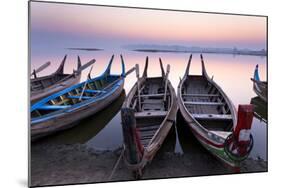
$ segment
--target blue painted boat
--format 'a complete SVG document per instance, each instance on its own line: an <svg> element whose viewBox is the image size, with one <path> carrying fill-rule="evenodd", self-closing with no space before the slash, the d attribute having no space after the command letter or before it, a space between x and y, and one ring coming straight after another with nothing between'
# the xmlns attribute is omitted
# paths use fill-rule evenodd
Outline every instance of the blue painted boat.
<svg viewBox="0 0 281 188"><path fill-rule="evenodd" d="M124 83L124 79L127 74L125 74L125 63L121 54L122 72L120 75L110 74L111 66L115 55L113 55L106 69L102 75L92 79L88 74L88 79L84 82L74 85L47 97L32 105L31 110L31 140L35 140L42 137L70 128L78 123L77 122L96 113L106 107L119 97L123 89Z"/></svg>
<svg viewBox="0 0 281 188"><path fill-rule="evenodd" d="M267 86L267 84L268 86L267 81L261 81L259 76L258 63L255 68L254 74L253 78L250 79L253 81L253 89L256 94L265 102L267 103L268 92Z"/></svg>

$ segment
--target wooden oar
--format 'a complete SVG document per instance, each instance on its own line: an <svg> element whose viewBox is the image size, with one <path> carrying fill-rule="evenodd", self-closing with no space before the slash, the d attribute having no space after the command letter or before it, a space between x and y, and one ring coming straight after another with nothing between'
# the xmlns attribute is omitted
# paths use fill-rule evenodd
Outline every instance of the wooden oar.
<svg viewBox="0 0 281 188"><path fill-rule="evenodd" d="M88 76L88 79L86 80L82 90L81 94L79 98L79 102L80 101L82 100L82 97L84 93L86 86L89 80L90 80ZM89 75L90 75L93 67L93 65L92 65L88 74Z"/></svg>
<svg viewBox="0 0 281 188"><path fill-rule="evenodd" d="M85 69L96 62L96 60L94 59L92 60L87 63L83 65L78 69L76 70L71 74L59 81L61 82L68 79L69 78L76 74L80 74L82 71L83 70Z"/></svg>
<svg viewBox="0 0 281 188"><path fill-rule="evenodd" d="M166 101L167 89L168 80L168 76L170 71L170 66L168 63L167 68L165 79L165 90L164 97L164 101Z"/></svg>
<svg viewBox="0 0 281 188"><path fill-rule="evenodd" d="M30 76L34 75L35 79L37 77L36 74L40 72L49 66L51 63L49 60L48 62L47 62L39 67L39 68L33 70L33 71Z"/></svg>
<svg viewBox="0 0 281 188"><path fill-rule="evenodd" d="M135 70L135 67L132 68L124 74L125 75L118 78L118 79L108 85L104 88L101 90L105 90L109 88L120 80L124 78ZM83 94L85 90L86 84L88 83L89 79L85 82L85 83L83 87L83 89L79 99L81 101ZM98 94L94 96L97 96L103 92L99 92L101 93L96 93ZM90 75L90 72L89 73Z"/></svg>
<svg viewBox="0 0 281 188"><path fill-rule="evenodd" d="M136 67L134 67L132 68L124 74L125 75L118 78L118 79L111 83L109 85L102 89L102 90L106 90L107 89L113 85L120 80L124 78L131 73L136 70Z"/></svg>
<svg viewBox="0 0 281 188"><path fill-rule="evenodd" d="M138 105L139 103L138 107L139 111L141 109L141 105L140 94L140 90L139 75L139 66L137 63L135 66L136 70L137 84L138 99Z"/></svg>

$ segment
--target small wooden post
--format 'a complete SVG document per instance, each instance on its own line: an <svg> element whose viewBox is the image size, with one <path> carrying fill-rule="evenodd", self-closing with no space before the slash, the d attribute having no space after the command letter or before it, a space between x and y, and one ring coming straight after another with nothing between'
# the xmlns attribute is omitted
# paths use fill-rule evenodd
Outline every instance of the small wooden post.
<svg viewBox="0 0 281 188"><path fill-rule="evenodd" d="M170 66L168 63L167 68L165 79L165 88L164 99L164 103L166 101L167 89L168 80L168 76L170 71Z"/></svg>
<svg viewBox="0 0 281 188"><path fill-rule="evenodd" d="M136 142L136 120L134 114L134 110L130 108L123 108L121 109L122 125L123 135L125 147L126 148L125 151L126 158L129 162L131 164L136 164L138 163L140 159Z"/></svg>
<svg viewBox="0 0 281 188"><path fill-rule="evenodd" d="M34 78L37 78L37 75L35 69L33 71Z"/></svg>
<svg viewBox="0 0 281 188"><path fill-rule="evenodd" d="M87 80L86 80L82 90L81 94L79 98L79 101L81 101L85 90L86 88L86 86L89 80L90 80L90 76L93 66L91 66L91 68L88 74L88 76Z"/></svg>
<svg viewBox="0 0 281 188"><path fill-rule="evenodd" d="M139 75L139 65L138 64L134 65L136 66L136 70L137 84L137 88L138 92L137 90L138 94L138 109L140 112L141 108L141 103L140 94L140 90Z"/></svg>

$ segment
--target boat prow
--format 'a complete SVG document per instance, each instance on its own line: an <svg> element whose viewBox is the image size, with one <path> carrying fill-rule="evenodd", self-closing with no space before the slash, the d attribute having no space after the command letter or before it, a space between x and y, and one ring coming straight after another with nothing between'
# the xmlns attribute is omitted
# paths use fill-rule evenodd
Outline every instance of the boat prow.
<svg viewBox="0 0 281 188"><path fill-rule="evenodd" d="M268 91L267 86L268 88L267 82L265 81L261 81L259 75L259 71L258 66L259 68L258 63L255 68L254 74L253 78L250 79L253 81L253 89L256 94L265 102L267 103Z"/></svg>

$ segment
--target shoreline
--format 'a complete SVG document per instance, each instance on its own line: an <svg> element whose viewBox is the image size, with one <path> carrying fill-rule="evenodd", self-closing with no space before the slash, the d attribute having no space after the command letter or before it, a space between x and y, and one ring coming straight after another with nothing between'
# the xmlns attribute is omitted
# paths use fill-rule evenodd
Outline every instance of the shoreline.
<svg viewBox="0 0 281 188"><path fill-rule="evenodd" d="M76 144L71 145L69 144L60 145L46 144L34 144L31 149L31 186L60 185L67 184L90 183L96 183L134 180L132 173L125 167L123 160L121 160L111 180L108 179L121 153L122 147L114 150L98 150L84 146L86 145ZM151 163L146 166L144 170L144 174L141 180L150 179L203 176L210 175L225 175L233 173L207 152L195 152L191 154L169 152L161 151L161 148L158 153ZM241 168L241 173L258 172L267 172L267 161L248 158L243 164Z"/></svg>
<svg viewBox="0 0 281 188"><path fill-rule="evenodd" d="M189 51L171 50L165 50L149 49L134 49L130 51L139 52L156 53L195 53L193 54L199 53L216 54L220 54L225 55L223 54L231 55L235 55L240 56L238 55L252 56L265 57L268 55L266 54L255 53L241 52L234 53L230 52L222 52L206 51Z"/></svg>

